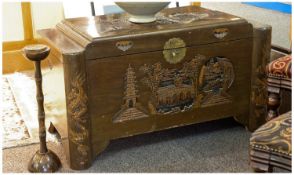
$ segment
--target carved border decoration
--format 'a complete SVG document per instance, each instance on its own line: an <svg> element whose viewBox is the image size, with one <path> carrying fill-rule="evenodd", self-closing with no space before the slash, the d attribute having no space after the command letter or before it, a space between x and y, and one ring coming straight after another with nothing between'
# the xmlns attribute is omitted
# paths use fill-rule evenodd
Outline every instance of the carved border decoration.
<svg viewBox="0 0 294 175"><path fill-rule="evenodd" d="M208 13L201 13L191 12L189 13L177 13L171 14L167 16L164 15L160 13L157 16L157 20L156 22L160 24L187 24L203 19L210 17Z"/></svg>
<svg viewBox="0 0 294 175"><path fill-rule="evenodd" d="M85 82L85 75L81 73L74 76L72 77L74 77L71 83L71 87L67 97L68 99L68 112L70 116L70 122L71 122L69 130L69 140L74 143L77 147L79 157L76 158L80 160L79 162L82 165L86 164L86 161L90 161L88 159L90 148L85 143L89 138L89 134L86 128L87 118L86 114L87 112L87 103L88 99L83 87L83 86Z"/></svg>
<svg viewBox="0 0 294 175"><path fill-rule="evenodd" d="M156 15L156 19L155 24L163 25L178 24L189 24L203 19L208 18L211 16L209 13L188 12L186 13L175 13L167 15L163 14L164 13L159 13ZM103 27L101 28L101 32L112 32L116 31L129 29L131 26L134 33L138 32L136 30L140 28L136 25L134 25L128 20L129 16L127 15L122 15L119 19L113 17L105 19L98 18L100 19L96 19Z"/></svg>

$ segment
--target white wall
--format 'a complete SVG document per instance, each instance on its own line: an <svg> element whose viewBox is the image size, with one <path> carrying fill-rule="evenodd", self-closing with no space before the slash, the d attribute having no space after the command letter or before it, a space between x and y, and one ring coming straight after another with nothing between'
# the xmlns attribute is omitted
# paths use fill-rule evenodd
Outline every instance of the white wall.
<svg viewBox="0 0 294 175"><path fill-rule="evenodd" d="M64 19L63 5L62 2L32 2L31 5L31 9L33 21L34 35L35 37L39 37L36 35L36 31L40 29L52 28L56 26L57 23Z"/></svg>
<svg viewBox="0 0 294 175"><path fill-rule="evenodd" d="M91 16L91 9L90 2L88 1L83 2L81 1L75 1L74 3L69 1L64 1L63 4L64 10L64 14L65 18L85 17L90 16Z"/></svg>
<svg viewBox="0 0 294 175"><path fill-rule="evenodd" d="M32 23L33 23L34 36L37 37L36 31L40 29L50 28L55 27L55 25L63 19L64 19L63 7L62 2L31 2ZM2 35L3 37L3 41L19 41L24 39L24 34L22 18L21 2L4 2L2 7L3 9L2 16L3 22L2 20L3 31Z"/></svg>
<svg viewBox="0 0 294 175"><path fill-rule="evenodd" d="M3 3L2 4L2 10L3 8L2 15L2 36L3 41L15 41L22 40L24 39L23 30L22 14L21 7L21 3L19 2L5 2Z"/></svg>
<svg viewBox="0 0 294 175"><path fill-rule="evenodd" d="M90 1L76 1L73 3L69 1L65 1L63 2L65 18L85 17L89 17L92 16L91 11ZM116 4L112 1L92 1L94 2L95 10L95 14L98 15L103 15L104 13L104 11L103 6L114 5ZM178 3L181 6L186 6L190 4L190 1L182 1ZM175 2L171 2L169 6L170 7L176 7L176 3Z"/></svg>

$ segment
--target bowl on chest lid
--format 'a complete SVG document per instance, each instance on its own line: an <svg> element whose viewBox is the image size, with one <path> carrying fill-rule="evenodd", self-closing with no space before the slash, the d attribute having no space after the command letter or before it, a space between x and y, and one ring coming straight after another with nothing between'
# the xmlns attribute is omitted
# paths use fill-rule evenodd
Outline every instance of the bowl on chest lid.
<svg viewBox="0 0 294 175"><path fill-rule="evenodd" d="M148 23L156 21L156 19L155 14L157 13L168 5L171 2L162 1L164 2L115 2L116 4L130 15L129 21L135 23Z"/></svg>

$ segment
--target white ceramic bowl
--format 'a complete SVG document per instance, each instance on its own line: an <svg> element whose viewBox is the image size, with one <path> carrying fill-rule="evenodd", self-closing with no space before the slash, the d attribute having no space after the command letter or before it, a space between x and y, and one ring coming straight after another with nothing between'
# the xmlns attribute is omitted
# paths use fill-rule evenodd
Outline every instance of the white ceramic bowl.
<svg viewBox="0 0 294 175"><path fill-rule="evenodd" d="M148 23L152 22L156 20L155 15L157 13L168 5L171 2L115 2L116 4L130 15L129 21L136 23Z"/></svg>

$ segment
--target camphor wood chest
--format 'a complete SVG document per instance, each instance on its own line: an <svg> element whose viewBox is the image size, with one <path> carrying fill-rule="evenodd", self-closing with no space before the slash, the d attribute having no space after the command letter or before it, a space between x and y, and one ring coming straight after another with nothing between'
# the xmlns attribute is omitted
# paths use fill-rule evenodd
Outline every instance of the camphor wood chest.
<svg viewBox="0 0 294 175"><path fill-rule="evenodd" d="M58 24L55 29L40 30L40 35L53 47L62 52L64 72L67 113L66 117L68 134L67 147L70 167L74 169L83 169L88 168L95 157L106 148L110 140L170 128L234 116L236 120L250 128L256 124L255 115L258 111L252 112L252 99L257 98L255 92L251 99L253 87L258 90L258 85L254 84L256 77L256 71L261 69L267 57L270 28L255 28L244 19L224 13L191 6L179 8L167 9L158 14L157 21L149 24L134 24L127 21L127 14L119 14L82 18L67 19Z"/></svg>

